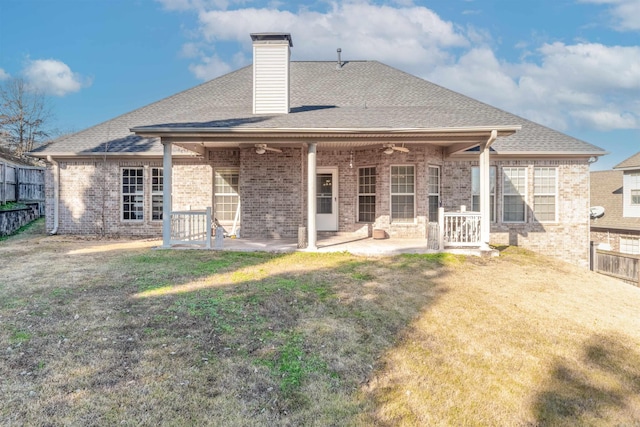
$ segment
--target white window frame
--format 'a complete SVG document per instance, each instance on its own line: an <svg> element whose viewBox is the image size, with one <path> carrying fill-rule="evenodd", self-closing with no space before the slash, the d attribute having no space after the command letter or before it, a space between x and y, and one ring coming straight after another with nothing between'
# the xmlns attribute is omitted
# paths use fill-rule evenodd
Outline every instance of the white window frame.
<svg viewBox="0 0 640 427"><path fill-rule="evenodd" d="M480 170L479 166L472 166L471 171L471 206L471 211L480 212L480 184L479 180L480 176ZM497 166L490 166L490 223L496 223L497 219L496 209L497 179ZM477 176L478 181L475 187L479 188L476 193L474 190L474 176ZM478 201L477 205L477 209L475 208L474 199L476 196ZM477 173L473 174L475 170Z"/></svg>
<svg viewBox="0 0 640 427"><path fill-rule="evenodd" d="M558 222L558 167L538 166L540 167L534 167L533 201L533 215L537 222L544 223L554 223ZM538 206L537 198L540 197L553 197L554 215L554 219L542 219L538 218L537 208ZM554 178L553 192L551 193L539 191L537 190L538 182L537 172L544 171L553 171L553 180ZM549 177L540 177L544 179Z"/></svg>
<svg viewBox="0 0 640 427"><path fill-rule="evenodd" d="M636 206L640 205L640 189L636 189L634 188L630 190L630 203L632 206ZM636 198L635 202L634 199L634 198Z"/></svg>
<svg viewBox="0 0 640 427"><path fill-rule="evenodd" d="M121 213L120 217L122 222L135 222L137 223L144 222L145 216L144 208L145 198L145 176L146 178L145 168L141 166L135 167L120 167L120 207ZM140 212L141 218L137 218L133 219L129 218L125 218L125 205L132 205L138 202L125 202L125 196L134 197L141 196L141 209L131 210L127 211L127 213ZM130 171L141 171L142 173L141 180L142 178L141 184L136 183L132 184L129 181L130 176L126 177L128 182L125 184L125 178L124 174L125 170ZM129 188L132 186L136 187L135 192L129 192L125 193L124 190L125 185ZM137 186L141 186L141 191L138 191ZM136 173L136 182L139 177Z"/></svg>
<svg viewBox="0 0 640 427"><path fill-rule="evenodd" d="M502 167L502 191L503 189L502 198L502 222L507 223L527 223L527 167L515 166ZM517 196L521 197L523 208L523 220L505 220L505 209L506 205L505 201L507 197L514 197ZM506 181L508 176L507 171L513 171L515 170L522 171L524 180L523 187L524 191L517 193L507 193L510 187Z"/></svg>
<svg viewBox="0 0 640 427"><path fill-rule="evenodd" d="M636 255L640 255L640 238L626 237L620 237L620 252L622 253Z"/></svg>
<svg viewBox="0 0 640 427"><path fill-rule="evenodd" d="M428 165L427 172L428 181L427 184L427 191L428 195L427 200L427 204L428 222L438 222L438 210L440 206L441 198L441 186L442 178L441 167L438 165ZM437 187L435 192L434 187L432 181L432 171L437 171L435 176L437 179ZM435 217L432 217L432 205L431 201L432 197L437 197L436 207L433 211Z"/></svg>
<svg viewBox="0 0 640 427"><path fill-rule="evenodd" d="M155 166L151 167L150 178L150 191L151 195L150 212L150 217L151 221L158 222L162 222L163 208L163 195L164 179L163 168ZM155 200L159 200L160 208L159 214L160 212L159 218L154 218L154 206ZM154 183L154 178L158 178L158 184ZM154 175L154 171L158 171L158 175Z"/></svg>
<svg viewBox="0 0 640 427"><path fill-rule="evenodd" d="M357 217L356 220L360 223L371 223L375 222L376 212L376 201L377 171L376 166L364 166L358 168L358 184L357 182L358 190ZM373 197L373 221L365 221L361 220L361 197ZM359 181L362 177L360 172L365 170L369 170L373 172L373 175L370 174L363 177L368 178L373 178L373 183L369 182L368 184L363 184ZM373 192L361 192L362 185L369 188L373 187Z"/></svg>
<svg viewBox="0 0 640 427"><path fill-rule="evenodd" d="M390 185L389 189L390 193L389 205L390 209L389 213L390 223L403 224L416 224L416 166L412 164L398 164L396 165L390 165L389 173ZM411 167L413 171L413 182L412 184L413 188L413 192L409 193L393 193L393 169L401 167ZM413 217L411 220L403 218L404 219L393 219L393 196L411 196L413 199Z"/></svg>
<svg viewBox="0 0 640 427"><path fill-rule="evenodd" d="M237 201L238 207L240 204L240 196L239 187L237 193L216 193L216 178L222 174L229 173L237 175L238 179L238 187L239 185L239 168L221 168L214 171L214 215L220 224L227 225L231 225L235 218L236 211L231 212L231 219L225 219L220 217L218 209L217 197L237 197ZM238 225L240 221L240 218L238 218Z"/></svg>

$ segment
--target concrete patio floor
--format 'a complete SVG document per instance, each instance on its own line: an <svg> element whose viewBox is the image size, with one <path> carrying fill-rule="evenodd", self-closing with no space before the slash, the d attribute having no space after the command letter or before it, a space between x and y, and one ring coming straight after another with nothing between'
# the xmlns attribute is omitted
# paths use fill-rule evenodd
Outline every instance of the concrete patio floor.
<svg viewBox="0 0 640 427"><path fill-rule="evenodd" d="M329 237L319 237L317 243L318 249L312 252L324 253L329 252L348 252L356 255L375 256L388 256L402 254L417 254L438 253L439 251L427 248L427 239L396 239L392 238L382 239L374 239L370 237L336 236ZM296 239L262 239L224 238L221 250L232 251L261 251L278 253L300 251L310 251L307 249L298 249ZM482 255L478 248L450 248L445 252L470 255Z"/></svg>

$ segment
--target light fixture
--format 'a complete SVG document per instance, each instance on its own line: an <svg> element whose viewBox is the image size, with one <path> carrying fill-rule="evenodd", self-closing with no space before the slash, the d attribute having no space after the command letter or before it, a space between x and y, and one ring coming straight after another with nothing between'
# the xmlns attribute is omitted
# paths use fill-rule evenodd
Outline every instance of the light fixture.
<svg viewBox="0 0 640 427"><path fill-rule="evenodd" d="M393 154L394 150L392 149L394 148L388 147L384 150L384 153L388 155Z"/></svg>
<svg viewBox="0 0 640 427"><path fill-rule="evenodd" d="M266 152L265 148L260 147L256 147L256 150L255 150L257 154L261 155L265 153Z"/></svg>

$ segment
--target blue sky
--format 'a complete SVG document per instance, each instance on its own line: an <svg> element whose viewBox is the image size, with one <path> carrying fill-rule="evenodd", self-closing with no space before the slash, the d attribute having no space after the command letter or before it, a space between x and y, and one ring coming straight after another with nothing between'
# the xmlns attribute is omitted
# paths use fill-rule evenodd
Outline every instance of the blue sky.
<svg viewBox="0 0 640 427"><path fill-rule="evenodd" d="M78 131L251 63L250 32L277 31L293 33L292 60L334 60L336 48L341 46L343 59L375 59L599 146L611 152L591 167L595 170L610 168L640 150L640 0L381 0L337 1L171 0L1 0L0 11L0 79L23 76L32 86L48 91L56 116L54 125L61 131Z"/></svg>

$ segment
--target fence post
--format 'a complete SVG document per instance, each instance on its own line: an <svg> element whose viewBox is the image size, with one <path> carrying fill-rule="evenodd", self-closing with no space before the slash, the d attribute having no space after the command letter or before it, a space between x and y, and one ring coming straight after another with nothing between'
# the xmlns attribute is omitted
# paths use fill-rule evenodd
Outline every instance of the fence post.
<svg viewBox="0 0 640 427"><path fill-rule="evenodd" d="M0 200L2 204L6 204L6 191L7 193L6 178L7 174L6 172L7 168L7 164L0 161L0 165L2 165L2 177L1 175L2 181L2 199Z"/></svg>
<svg viewBox="0 0 640 427"><path fill-rule="evenodd" d="M206 211L206 220L205 218L206 225L205 229L206 235L206 248L211 249L212 226L212 208L207 206Z"/></svg>

